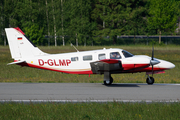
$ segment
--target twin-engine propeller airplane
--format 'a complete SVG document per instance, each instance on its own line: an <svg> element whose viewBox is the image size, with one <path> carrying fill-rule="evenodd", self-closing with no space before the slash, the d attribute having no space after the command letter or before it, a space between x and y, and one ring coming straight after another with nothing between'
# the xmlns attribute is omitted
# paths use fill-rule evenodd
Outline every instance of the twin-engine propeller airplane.
<svg viewBox="0 0 180 120"><path fill-rule="evenodd" d="M149 76L149 74L153 74L164 73L164 70L173 69L175 65L167 61L162 60L154 58L154 47L152 50L152 57L147 56L143 55L134 55L124 50L120 49L105 49L89 51L67 53L57 54L52 54L44 53L33 44L26 36L21 30L22 29L18 28L5 28L6 33L9 44L11 55L14 60L14 62L8 64L8 65L12 64L16 64L21 66L25 66L43 69L72 74L104 74L104 85L110 85L113 83L113 79L110 74L129 73L146 72L147 76L146 82L150 85L154 83L154 78Z"/></svg>

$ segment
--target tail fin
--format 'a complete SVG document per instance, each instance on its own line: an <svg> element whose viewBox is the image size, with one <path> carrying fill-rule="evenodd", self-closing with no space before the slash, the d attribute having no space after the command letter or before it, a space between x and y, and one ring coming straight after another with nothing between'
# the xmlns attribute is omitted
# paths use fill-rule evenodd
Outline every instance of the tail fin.
<svg viewBox="0 0 180 120"><path fill-rule="evenodd" d="M28 58L40 55L44 55L47 54L43 52L34 45L26 36L21 30L21 29L17 27L18 28L5 28L6 33L10 49L11 55L13 59L18 60L22 58Z"/></svg>

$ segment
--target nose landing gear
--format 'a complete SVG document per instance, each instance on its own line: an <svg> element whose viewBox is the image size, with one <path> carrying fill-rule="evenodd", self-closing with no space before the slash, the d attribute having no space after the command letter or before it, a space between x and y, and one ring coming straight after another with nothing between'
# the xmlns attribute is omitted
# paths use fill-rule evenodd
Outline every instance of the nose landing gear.
<svg viewBox="0 0 180 120"><path fill-rule="evenodd" d="M154 78L149 76L149 74L146 80L146 82L148 85L152 85L154 82Z"/></svg>

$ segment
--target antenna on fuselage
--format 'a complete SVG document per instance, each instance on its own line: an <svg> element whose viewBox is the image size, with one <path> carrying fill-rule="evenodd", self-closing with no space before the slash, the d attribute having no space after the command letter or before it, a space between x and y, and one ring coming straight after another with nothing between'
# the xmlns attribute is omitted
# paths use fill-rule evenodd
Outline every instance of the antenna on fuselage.
<svg viewBox="0 0 180 120"><path fill-rule="evenodd" d="M79 52L77 48L71 43L71 47L72 45L77 51L78 52Z"/></svg>

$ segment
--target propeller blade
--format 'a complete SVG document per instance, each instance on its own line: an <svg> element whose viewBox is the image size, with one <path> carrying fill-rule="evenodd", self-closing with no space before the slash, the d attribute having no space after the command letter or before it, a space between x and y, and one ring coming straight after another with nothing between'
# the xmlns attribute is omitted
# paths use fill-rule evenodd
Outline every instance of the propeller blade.
<svg viewBox="0 0 180 120"><path fill-rule="evenodd" d="M150 61L150 63L152 66L152 76L153 78L154 71L153 70L153 66L161 62L157 60L154 60L154 45L153 43L152 50L152 57Z"/></svg>
<svg viewBox="0 0 180 120"><path fill-rule="evenodd" d="M154 44L152 47L152 56L151 60L154 60Z"/></svg>
<svg viewBox="0 0 180 120"><path fill-rule="evenodd" d="M159 61L154 59L154 45L153 43L152 50L152 57L150 61L150 65L152 65L152 69L153 69L153 65L159 64L161 62Z"/></svg>
<svg viewBox="0 0 180 120"><path fill-rule="evenodd" d="M154 73L153 72L153 64L152 67L152 78Z"/></svg>

